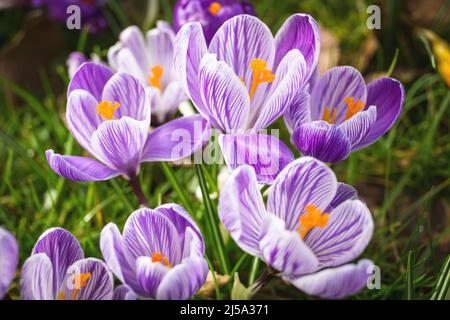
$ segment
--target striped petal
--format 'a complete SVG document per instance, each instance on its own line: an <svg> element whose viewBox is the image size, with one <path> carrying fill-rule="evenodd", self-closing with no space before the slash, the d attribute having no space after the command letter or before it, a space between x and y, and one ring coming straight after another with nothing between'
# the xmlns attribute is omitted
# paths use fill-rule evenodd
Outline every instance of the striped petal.
<svg viewBox="0 0 450 320"><path fill-rule="evenodd" d="M161 282L170 269L166 266L158 262L152 262L152 259L149 257L139 257L136 262L136 272L140 287L142 288L146 297L156 298L156 294L159 286Z"/></svg>
<svg viewBox="0 0 450 320"><path fill-rule="evenodd" d="M373 234L373 220L370 212L366 205L358 200L347 200L329 213L329 220L327 225L323 228L314 228L305 236L305 241L318 258L321 266L326 267L338 266L351 261L360 255L364 250L368 244Z"/></svg>
<svg viewBox="0 0 450 320"><path fill-rule="evenodd" d="M337 188L337 180L332 170L324 164L317 160L307 157L303 157L294 161L283 170L277 178L269 190L267 205L267 210L285 221L287 230L295 230L298 226L299 218L305 211L307 205L312 204L323 211L326 209L335 196Z"/></svg>
<svg viewBox="0 0 450 320"><path fill-rule="evenodd" d="M367 110L359 112L351 118L343 123L339 126L342 131L346 134L352 146L356 145L370 133L374 126L377 118L377 110L375 106L372 106Z"/></svg>
<svg viewBox="0 0 450 320"><path fill-rule="evenodd" d="M202 60L199 75L199 84L204 105L205 105L208 118L215 128L225 132L231 132L237 129L245 129L247 125L250 108L250 98L246 88L226 63L222 61L217 61L214 55L208 54Z"/></svg>
<svg viewBox="0 0 450 320"><path fill-rule="evenodd" d="M339 127L324 121L315 121L301 125L298 129L296 129L291 137L292 144L305 156L311 156L324 162L337 162L347 158L351 151L351 145L347 136Z"/></svg>
<svg viewBox="0 0 450 320"><path fill-rule="evenodd" d="M201 287L205 281L209 270L207 262L203 257L194 256L186 259L180 264L176 266L168 272L160 284L158 289L156 298L159 300L183 300L191 298Z"/></svg>
<svg viewBox="0 0 450 320"><path fill-rule="evenodd" d="M46 150L46 157L49 165L55 173L63 177L74 181L83 182L99 181L111 179L121 174L120 171L112 169L93 159L87 157L71 156L66 156L58 154L55 154L53 150Z"/></svg>
<svg viewBox="0 0 450 320"><path fill-rule="evenodd" d="M54 300L56 297L56 292L53 281L54 275L52 264L49 257L44 253L39 253L31 256L26 260L22 268L20 284L21 290L21 298L24 300Z"/></svg>
<svg viewBox="0 0 450 320"><path fill-rule="evenodd" d="M356 294L367 286L367 282L371 274L370 270L373 266L373 262L369 260L364 259L355 264L349 264L336 268L327 269L310 275L302 276L296 279L289 280L294 286L308 294L328 299L341 299Z"/></svg>
<svg viewBox="0 0 450 320"><path fill-rule="evenodd" d="M307 90L303 90L295 96L295 99L285 113L284 118L286 126L291 134L292 134L294 130L298 128L302 125L311 121L310 100L310 95Z"/></svg>
<svg viewBox="0 0 450 320"><path fill-rule="evenodd" d="M112 300L137 300L138 296L137 295L128 285L122 285L117 287L116 287L114 291L113 298Z"/></svg>
<svg viewBox="0 0 450 320"><path fill-rule="evenodd" d="M16 240L12 234L6 230L0 227L0 301L7 292L11 283L15 276L18 263L18 244Z"/></svg>
<svg viewBox="0 0 450 320"><path fill-rule="evenodd" d="M33 250L32 255L43 253L48 257L51 263L53 274L52 283L54 296L56 297L58 291L61 286L67 271L70 266L77 261L84 258L84 254L78 240L67 230L60 228L51 228L44 232L37 241ZM49 268L45 267L46 271Z"/></svg>
<svg viewBox="0 0 450 320"><path fill-rule="evenodd" d="M261 256L259 248L259 243L263 217L266 215L266 212L262 196L258 187L256 175L254 169L249 166L241 166L231 173L231 175L221 190L220 194L218 211L221 220L223 224L237 244L245 251L254 256Z"/></svg>
<svg viewBox="0 0 450 320"><path fill-rule="evenodd" d="M77 71L72 78L69 84L67 93L68 97L75 90L80 89L86 91L92 95L97 101L101 100L103 89L106 84L113 75L114 73L111 69L101 64L98 64L89 62L82 65Z"/></svg>
<svg viewBox="0 0 450 320"><path fill-rule="evenodd" d="M295 276L316 271L318 267L318 261L314 254L303 241L297 232L286 229L285 222L281 219L273 215L268 215L263 221L261 232L260 249L263 255L263 259L273 268L284 275Z"/></svg>

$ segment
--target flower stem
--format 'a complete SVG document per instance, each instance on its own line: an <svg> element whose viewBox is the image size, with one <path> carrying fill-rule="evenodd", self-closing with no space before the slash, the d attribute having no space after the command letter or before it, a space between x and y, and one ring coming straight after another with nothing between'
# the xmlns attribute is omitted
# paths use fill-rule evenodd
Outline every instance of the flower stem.
<svg viewBox="0 0 450 320"><path fill-rule="evenodd" d="M273 270L269 269L263 273L250 288L254 296L254 294L255 294L265 286L274 278L276 274Z"/></svg>
<svg viewBox="0 0 450 320"><path fill-rule="evenodd" d="M220 223L216 217L217 215L211 202L209 195L209 191L208 187L203 170L202 164L195 164L195 166L200 186L202 193L203 200L206 208L207 216L207 221L212 231L216 248L218 259L220 263L223 274L229 274L229 269L228 262L225 255L225 246L222 239L219 228L219 223Z"/></svg>
<svg viewBox="0 0 450 320"><path fill-rule="evenodd" d="M256 276L260 268L260 261L258 257L254 257L252 261L252 264L249 279L248 285L250 286L254 284L252 283L255 283Z"/></svg>
<svg viewBox="0 0 450 320"><path fill-rule="evenodd" d="M160 164L164 174L169 181L172 186L177 194L182 205L192 216L194 213L194 211L184 192L182 191L181 187L176 178L170 166L165 162L161 162Z"/></svg>
<svg viewBox="0 0 450 320"><path fill-rule="evenodd" d="M139 178L140 177L136 177L130 180L129 179L129 184L138 199L140 206L144 206L144 207L148 206L145 196L143 192L142 187Z"/></svg>

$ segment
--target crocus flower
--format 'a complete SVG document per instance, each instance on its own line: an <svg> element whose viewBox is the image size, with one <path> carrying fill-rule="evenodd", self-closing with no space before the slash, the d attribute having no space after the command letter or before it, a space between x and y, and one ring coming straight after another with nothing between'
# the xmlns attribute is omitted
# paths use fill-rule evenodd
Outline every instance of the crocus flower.
<svg viewBox="0 0 450 320"><path fill-rule="evenodd" d="M207 47L201 25L196 22L186 24L178 33L175 50L175 67L179 79L198 111L218 130L224 134L219 137L219 142L228 167L233 169L242 164L249 164L255 167L259 182L270 183L283 167L293 159L293 155L285 145L277 138L263 135L261 131L278 119L295 102L297 94L308 81L317 64L320 43L317 23L309 15L297 14L288 19L274 38L268 27L257 18L249 15L239 15L225 22L216 33ZM270 170L258 160L261 155L266 155L266 159L270 166ZM254 160L251 164L246 159Z"/></svg>
<svg viewBox="0 0 450 320"><path fill-rule="evenodd" d="M139 80L141 84L149 90L152 89L156 92L153 96L152 107L152 112L153 120L158 123L162 123L176 112L181 102L187 100L187 97L179 84L173 69L173 59L175 34L171 26L162 21L158 21L157 28L150 30L146 33L145 38L137 26L131 26L125 29L120 35L120 41L109 50L108 57L110 66L116 70L122 72L126 72L132 75Z"/></svg>
<svg viewBox="0 0 450 320"><path fill-rule="evenodd" d="M401 111L404 100L404 89L400 82L391 78L380 78L366 85L362 75L355 69L351 67L337 67L330 70L317 80L310 92L304 91L299 94L296 103L288 109L285 119L288 126L292 133L291 141L303 155L312 156L324 162L336 162L347 158L350 153L365 147L376 141L393 126Z"/></svg>
<svg viewBox="0 0 450 320"><path fill-rule="evenodd" d="M92 32L99 32L107 27L107 22L102 13L102 9L106 2L105 0L31 0L31 5L34 7L45 7L47 11L48 16L53 19L60 22L65 23L69 17L67 10L71 5L75 5L80 8L81 16L81 22L83 26L88 26L91 33Z"/></svg>
<svg viewBox="0 0 450 320"><path fill-rule="evenodd" d="M184 24L191 22L197 22L201 24L205 35L206 41L209 43L216 32L225 21L235 16L242 14L248 14L255 15L252 5L248 1L234 0L178 0L175 5L173 15L174 24L176 31L179 31Z"/></svg>
<svg viewBox="0 0 450 320"><path fill-rule="evenodd" d="M100 245L103 256L110 269L126 287L120 289L130 294L130 289L141 297L168 300L180 300L189 298L198 291L206 279L208 271L208 266L204 256L204 243L203 238L196 224L183 208L175 204L167 204L154 209L143 208L132 213L125 224L123 234L120 234L118 227L111 222L101 231Z"/></svg>
<svg viewBox="0 0 450 320"><path fill-rule="evenodd" d="M310 294L328 298L341 298L355 293L365 286L370 275L367 270L371 262L364 260L356 264L346 264L360 255L368 244L373 232L373 222L370 211L365 204L356 198L356 191L346 184L338 183L332 170L318 160L308 157L303 157L292 162L281 172L268 192L267 206L264 205L263 199L258 187L255 172L250 166L242 166L235 170L221 192L219 203L219 214L222 222L238 245L245 251L263 260L282 277L300 289Z"/></svg>
<svg viewBox="0 0 450 320"><path fill-rule="evenodd" d="M72 78L75 74L77 70L83 63L88 62L87 58L84 54L80 52L74 51L69 56L66 62L66 64L68 72L69 77Z"/></svg>
<svg viewBox="0 0 450 320"><path fill-rule="evenodd" d="M51 228L42 234L35 245L31 255L25 262L21 274L21 295L24 300L111 300L113 296L113 275L109 272L105 263L98 259L92 258L84 258L84 253L78 241L71 233L64 229L60 228Z"/></svg>
<svg viewBox="0 0 450 320"><path fill-rule="evenodd" d="M182 159L190 155L202 146L209 136L210 130L205 120L199 115L181 118L171 121L149 133L150 119L150 108L151 94L145 90L138 80L128 74L122 73L115 73L107 67L99 64L85 63L78 70L70 82L68 90L68 104L66 114L67 125L73 136L84 149L91 155L95 157L100 161L88 157L56 155L51 149L46 152L47 159L50 166L58 175L76 181L91 181L106 180L120 175L130 180L137 176L142 161L174 161Z"/></svg>
<svg viewBox="0 0 450 320"><path fill-rule="evenodd" d="M14 278L16 271L18 263L18 246L17 242L15 238L11 233L4 229L0 227L0 301L4 297L7 292L10 285Z"/></svg>

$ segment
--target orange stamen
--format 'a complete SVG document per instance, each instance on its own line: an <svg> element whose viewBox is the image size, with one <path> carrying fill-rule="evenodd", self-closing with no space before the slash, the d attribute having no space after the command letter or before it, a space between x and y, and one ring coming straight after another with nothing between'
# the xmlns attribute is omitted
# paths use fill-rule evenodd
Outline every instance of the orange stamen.
<svg viewBox="0 0 450 320"><path fill-rule="evenodd" d="M271 70L267 69L267 62L261 59L253 59L251 62L250 67L253 71L253 78L249 94L251 99L252 99L259 85L263 83L270 83L274 81L275 79L275 74L273 74Z"/></svg>
<svg viewBox="0 0 450 320"><path fill-rule="evenodd" d="M312 204L308 204L305 208L306 213L300 216L299 221L299 225L296 230L303 239L311 229L315 227L323 228L327 225L329 218L327 213L321 213L321 210Z"/></svg>
<svg viewBox="0 0 450 320"><path fill-rule="evenodd" d="M324 114L322 120L323 120L331 124L333 124L335 123L337 111L336 108L333 108L333 111L330 110L330 108L326 107L324 111Z"/></svg>
<svg viewBox="0 0 450 320"><path fill-rule="evenodd" d="M214 16L217 16L220 11L222 8L221 4L217 2L213 2L209 7L208 9L210 13Z"/></svg>
<svg viewBox="0 0 450 320"><path fill-rule="evenodd" d="M162 88L161 79L163 75L164 71L162 67L163 66L157 65L156 65L150 69L150 70L152 74L148 79L149 84L154 87L160 89L158 90L162 91Z"/></svg>
<svg viewBox="0 0 450 320"><path fill-rule="evenodd" d="M357 113L362 110L365 106L364 102L361 100L357 100L356 103L354 97L346 97L344 100L344 101L347 105L348 108L347 111L345 118L345 120L347 120L354 116Z"/></svg>
<svg viewBox="0 0 450 320"><path fill-rule="evenodd" d="M172 265L167 258L160 253L158 252L154 252L156 253L153 253L151 258L152 260L152 262L161 263L162 263L167 266L167 267L172 268Z"/></svg>
<svg viewBox="0 0 450 320"><path fill-rule="evenodd" d="M108 120L113 120L114 118L114 112L120 107L120 103L116 102L113 103L109 101L101 101L97 106L97 113L104 118Z"/></svg>

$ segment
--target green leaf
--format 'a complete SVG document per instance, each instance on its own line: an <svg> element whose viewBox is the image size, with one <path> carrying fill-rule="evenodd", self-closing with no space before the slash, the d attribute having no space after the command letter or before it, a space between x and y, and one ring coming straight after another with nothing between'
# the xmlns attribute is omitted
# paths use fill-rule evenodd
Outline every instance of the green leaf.
<svg viewBox="0 0 450 320"><path fill-rule="evenodd" d="M437 282L435 287L433 290L433 294L431 298L431 300L448 300L450 295L450 255L448 255L443 265L439 274Z"/></svg>

